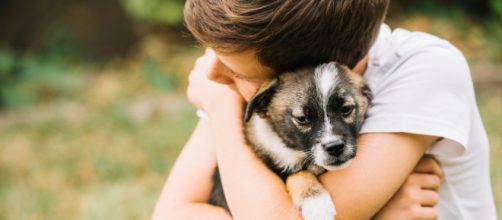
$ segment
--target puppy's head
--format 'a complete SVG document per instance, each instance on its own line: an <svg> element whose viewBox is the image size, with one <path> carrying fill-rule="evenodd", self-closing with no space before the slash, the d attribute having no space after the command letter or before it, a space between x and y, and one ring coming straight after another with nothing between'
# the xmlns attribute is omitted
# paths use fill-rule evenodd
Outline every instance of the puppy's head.
<svg viewBox="0 0 502 220"><path fill-rule="evenodd" d="M336 63L332 62L314 67L303 68L293 72L282 73L277 79L263 85L247 106L245 117L247 122L254 113L267 121L273 129L282 140L286 147L298 151L306 152L308 162L315 164L329 170L344 168L356 154L356 147L355 142L371 100L371 91L362 77L352 72L347 68Z"/></svg>

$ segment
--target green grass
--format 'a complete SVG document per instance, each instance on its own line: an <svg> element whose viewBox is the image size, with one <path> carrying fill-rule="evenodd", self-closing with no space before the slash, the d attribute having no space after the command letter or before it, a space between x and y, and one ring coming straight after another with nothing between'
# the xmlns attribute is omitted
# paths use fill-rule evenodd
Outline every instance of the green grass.
<svg viewBox="0 0 502 220"><path fill-rule="evenodd" d="M178 106L171 110L158 112L142 122L135 122L127 104L111 107L125 110L106 110L102 112L87 112L84 121L74 121L72 113L53 106L31 111L17 112L2 118L0 140L1 145L0 152L0 219L144 219L149 216L162 184L180 148L195 124L194 110L176 94L171 97ZM75 106L75 108L87 108L84 106ZM24 116L34 114L34 118Z"/></svg>

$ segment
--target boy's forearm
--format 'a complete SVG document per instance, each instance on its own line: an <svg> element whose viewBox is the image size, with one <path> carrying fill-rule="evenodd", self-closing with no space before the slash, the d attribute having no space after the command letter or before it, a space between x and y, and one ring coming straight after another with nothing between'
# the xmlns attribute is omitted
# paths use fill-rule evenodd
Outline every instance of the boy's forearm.
<svg viewBox="0 0 502 220"><path fill-rule="evenodd" d="M216 147L216 154L226 198L234 218L239 219L301 219L301 215L292 202L287 191L283 181L268 168L256 155L246 143L242 130L242 125L238 124L240 120L224 120L211 123L211 141ZM240 117L240 115L230 112L219 111L215 113L227 118L231 115L231 117ZM220 117L213 114L211 119Z"/></svg>
<svg viewBox="0 0 502 220"><path fill-rule="evenodd" d="M156 220L171 219L231 219L230 215L222 208L210 205L207 202L211 193L212 184L211 180L216 164L216 158L214 150L208 142L209 138L209 128L207 123L200 121L176 161L171 170L170 175L164 186L155 208L152 219Z"/></svg>
<svg viewBox="0 0 502 220"><path fill-rule="evenodd" d="M402 185L426 150L436 138L431 136L425 136L401 133L370 133L368 134L362 134L358 139L358 155L349 167L336 172L328 172L320 176L319 179L331 194L334 199L337 210L337 219L369 219L379 211L392 197L395 193Z"/></svg>
<svg viewBox="0 0 502 220"><path fill-rule="evenodd" d="M273 173L258 159L241 149L236 149L242 147L238 145L231 146L235 149L228 150L229 148L221 148L221 152L217 154L219 167L226 198L233 215L237 219L246 219L250 218L257 219L301 219L299 212L293 204L282 180ZM240 167L238 164L244 164Z"/></svg>

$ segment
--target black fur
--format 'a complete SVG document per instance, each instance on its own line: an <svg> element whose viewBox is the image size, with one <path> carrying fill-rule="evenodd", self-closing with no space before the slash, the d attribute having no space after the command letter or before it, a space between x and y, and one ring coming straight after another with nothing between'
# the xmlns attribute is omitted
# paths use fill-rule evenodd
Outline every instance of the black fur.
<svg viewBox="0 0 502 220"><path fill-rule="evenodd" d="M210 197L209 204L222 207L223 208L228 211L229 210L223 190L218 168L216 168L212 178L214 184L213 187Z"/></svg>

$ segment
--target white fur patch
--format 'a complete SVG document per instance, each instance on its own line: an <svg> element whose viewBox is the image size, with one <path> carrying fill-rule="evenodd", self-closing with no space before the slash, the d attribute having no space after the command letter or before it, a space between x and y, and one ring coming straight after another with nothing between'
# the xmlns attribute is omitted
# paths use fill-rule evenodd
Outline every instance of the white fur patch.
<svg viewBox="0 0 502 220"><path fill-rule="evenodd" d="M325 162L328 158L327 152L324 150L321 144L316 144L313 148L314 163L320 166L325 167L326 162Z"/></svg>
<svg viewBox="0 0 502 220"><path fill-rule="evenodd" d="M326 109L324 109L324 128L322 134L321 143L327 143L331 141L333 141L337 139L333 134L332 130L332 126L329 117L327 116Z"/></svg>
<svg viewBox="0 0 502 220"><path fill-rule="evenodd" d="M300 169L303 162L307 156L305 152L288 148L283 142L279 136L275 133L266 120L256 116L253 116L254 130L261 151L265 151L268 155L272 157L277 166L289 171L293 170Z"/></svg>
<svg viewBox="0 0 502 220"><path fill-rule="evenodd" d="M333 220L336 214L336 210L331 198L330 194L326 191L317 196L306 199L301 205L301 209L302 215L305 220Z"/></svg>
<svg viewBox="0 0 502 220"><path fill-rule="evenodd" d="M331 123L327 114L327 107L329 99L330 93L338 83L338 76L340 73L336 67L336 64L332 63L328 63L320 66L315 69L315 82L318 89L319 97L322 101L322 105L324 114L324 129L322 133L322 144L332 140L336 138L332 133L332 128Z"/></svg>
<svg viewBox="0 0 502 220"><path fill-rule="evenodd" d="M315 68L315 82L320 94L324 107L327 103L327 99L329 98L329 94L330 90L334 88L334 86L338 83L337 80L339 73L339 72L334 63L327 63L329 64L324 64L319 66Z"/></svg>

